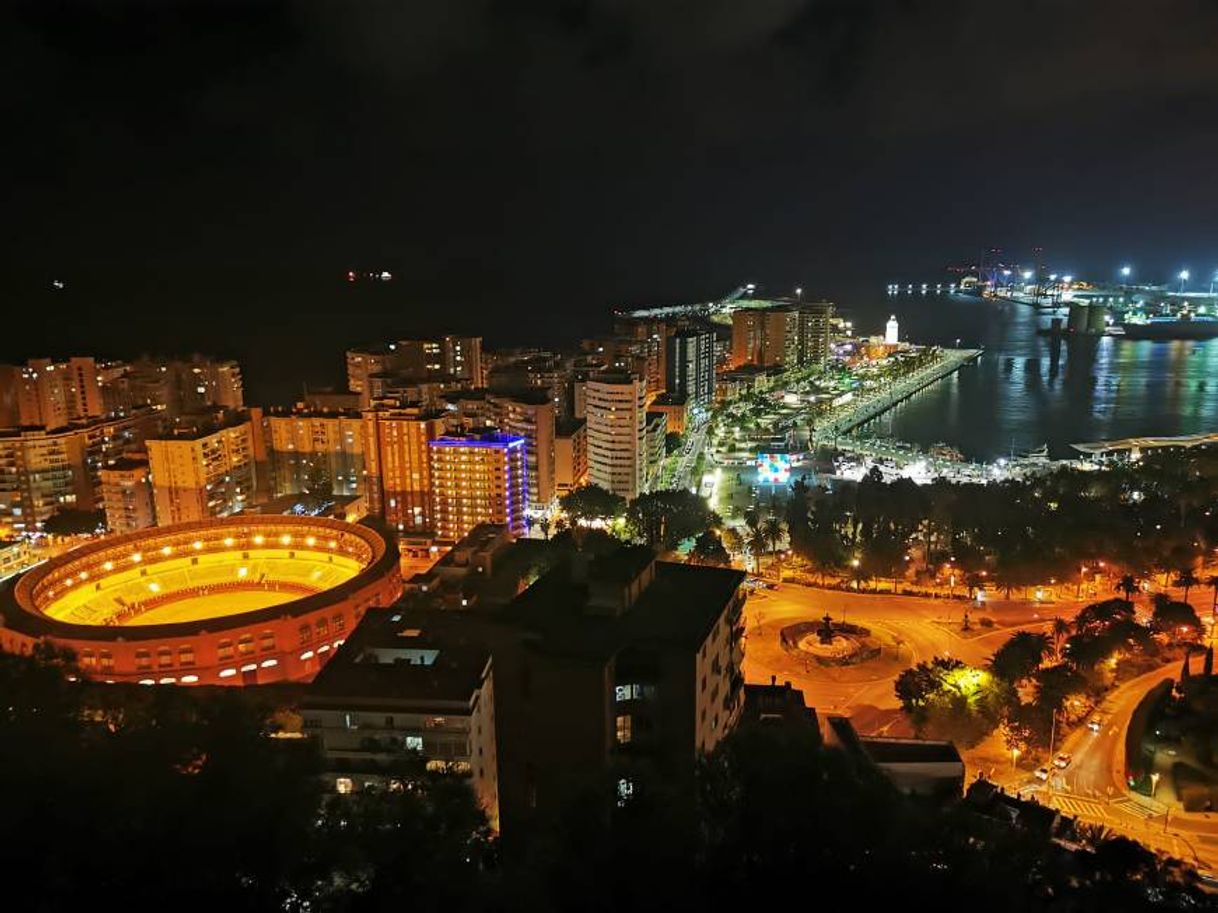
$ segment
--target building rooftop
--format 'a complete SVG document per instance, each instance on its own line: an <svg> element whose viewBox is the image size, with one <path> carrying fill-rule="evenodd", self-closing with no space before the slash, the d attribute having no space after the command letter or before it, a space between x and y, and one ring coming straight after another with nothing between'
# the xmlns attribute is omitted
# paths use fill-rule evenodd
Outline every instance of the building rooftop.
<svg viewBox="0 0 1218 913"><path fill-rule="evenodd" d="M876 764L918 763L962 763L962 759L955 745L949 741L931 741L914 739L881 737L860 737L859 741L864 751Z"/></svg>
<svg viewBox="0 0 1218 913"><path fill-rule="evenodd" d="M454 447L484 447L488 448L521 447L525 446L525 439L520 436L497 432L488 432L479 434L462 435L450 434L428 442L429 447L445 448Z"/></svg>
<svg viewBox="0 0 1218 913"><path fill-rule="evenodd" d="M503 609L505 618L541 634L547 648L582 655L613 655L625 644L646 641L695 647L704 641L746 577L743 571L655 561L648 548L628 547L587 563L578 555L551 570Z"/></svg>
<svg viewBox="0 0 1218 913"><path fill-rule="evenodd" d="M108 470L115 471L126 471L147 470L149 466L147 458L122 457L101 468L103 472Z"/></svg>
<svg viewBox="0 0 1218 913"><path fill-rule="evenodd" d="M469 703L481 686L490 662L490 654L485 648L433 636L404 613L390 609L370 609L347 641L317 675L308 691L304 705L356 699L362 703L441 702Z"/></svg>
<svg viewBox="0 0 1218 913"><path fill-rule="evenodd" d="M555 433L557 437L571 437L581 429L586 427L586 419L572 418L556 421Z"/></svg>
<svg viewBox="0 0 1218 913"><path fill-rule="evenodd" d="M819 724L816 711L807 705L802 691L793 687L790 681L785 681L781 686L777 684L776 676L771 676L771 684L744 684L744 695L743 720L765 723L772 722L801 723L819 731Z"/></svg>

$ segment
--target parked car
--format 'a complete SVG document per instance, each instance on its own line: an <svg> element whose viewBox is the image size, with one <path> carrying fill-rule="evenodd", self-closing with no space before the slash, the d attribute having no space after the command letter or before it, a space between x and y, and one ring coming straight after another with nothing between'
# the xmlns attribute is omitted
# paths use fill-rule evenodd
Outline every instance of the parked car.
<svg viewBox="0 0 1218 913"><path fill-rule="evenodd" d="M1053 762L1054 766L1060 769L1064 769L1068 767L1072 760L1071 755L1064 753L1059 753L1055 758Z"/></svg>
<svg viewBox="0 0 1218 913"><path fill-rule="evenodd" d="M1048 768L1044 767L1041 767L1036 770L1034 774L1037 779L1046 782L1048 781L1050 774Z"/></svg>
<svg viewBox="0 0 1218 913"><path fill-rule="evenodd" d="M1102 728L1102 720L1098 717L1093 717L1087 724L1087 728L1094 733L1100 732Z"/></svg>

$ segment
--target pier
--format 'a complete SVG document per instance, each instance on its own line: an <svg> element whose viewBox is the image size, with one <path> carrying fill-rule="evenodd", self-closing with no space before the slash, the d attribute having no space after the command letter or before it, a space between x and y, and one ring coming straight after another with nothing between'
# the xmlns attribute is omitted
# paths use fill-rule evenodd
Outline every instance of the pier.
<svg viewBox="0 0 1218 913"><path fill-rule="evenodd" d="M1075 443L1071 445L1075 450L1093 457L1103 457L1121 453L1135 460L1145 451L1164 449L1188 449L1218 445L1218 433L1210 432L1173 436L1144 436L1115 440Z"/></svg>
<svg viewBox="0 0 1218 913"><path fill-rule="evenodd" d="M847 433L874 419L925 388L952 374L981 356L983 349L944 349L939 361L894 384L888 389L846 409L844 414L817 426L812 433L813 440L820 443L831 442L840 435Z"/></svg>

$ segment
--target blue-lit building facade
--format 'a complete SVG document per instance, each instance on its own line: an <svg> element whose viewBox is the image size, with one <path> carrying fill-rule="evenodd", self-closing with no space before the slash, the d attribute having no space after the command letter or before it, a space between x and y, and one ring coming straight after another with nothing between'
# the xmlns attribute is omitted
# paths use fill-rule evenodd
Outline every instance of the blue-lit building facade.
<svg viewBox="0 0 1218 913"><path fill-rule="evenodd" d="M500 433L486 433L477 435L444 436L428 442L433 523L439 540L456 542L480 523L504 524L514 535L523 536L527 533L528 485L526 443L524 437Z"/></svg>

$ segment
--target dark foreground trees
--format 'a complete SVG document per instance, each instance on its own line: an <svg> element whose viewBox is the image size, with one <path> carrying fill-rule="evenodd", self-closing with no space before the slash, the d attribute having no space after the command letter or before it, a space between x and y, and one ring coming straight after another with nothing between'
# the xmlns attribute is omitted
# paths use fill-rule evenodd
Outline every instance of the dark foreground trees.
<svg viewBox="0 0 1218 913"><path fill-rule="evenodd" d="M640 762L586 780L586 788L501 859L463 781L415 770L401 791L325 797L307 741L268 738L268 709L286 698L274 692L88 687L69 680L69 658L51 653L35 657L0 656L0 771L6 790L0 829L7 897L21 910L110 909L242 911L507 910L559 911L742 910L789 905L791 895L833 897L861 909L922 907L997 911L1184 908L1194 898L1186 875L1125 840L1097 836L1095 852L1071 853L1041 837L977 817L962 807L943 809L900 796L887 783L843 753L822 747L814 727L793 725L742 728L691 768L658 777Z"/></svg>

